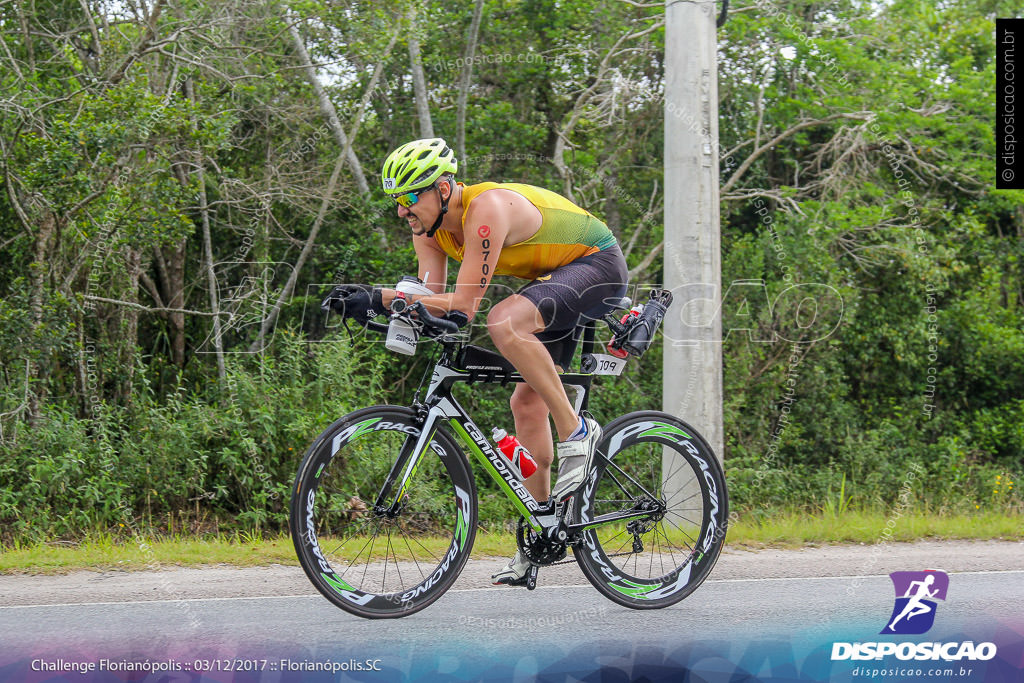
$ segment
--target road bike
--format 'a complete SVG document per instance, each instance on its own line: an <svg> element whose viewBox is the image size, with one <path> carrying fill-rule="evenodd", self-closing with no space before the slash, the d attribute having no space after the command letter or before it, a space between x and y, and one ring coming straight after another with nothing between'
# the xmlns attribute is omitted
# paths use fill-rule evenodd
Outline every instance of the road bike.
<svg viewBox="0 0 1024 683"><path fill-rule="evenodd" d="M466 452L490 475L518 513L517 544L534 565L527 577L527 588L536 587L537 567L563 561L570 549L582 572L599 592L622 606L639 609L667 608L691 594L707 577L718 559L727 532L728 498L722 467L709 445L693 427L669 413L651 410L626 413L604 425L592 467L575 493L541 504L529 493L510 461L492 444L451 392L456 385L523 382L511 363L497 353L469 343L455 322L431 315L421 304L415 304L393 315L430 340L435 354L426 393L419 399L427 374L409 406L379 405L352 412L333 423L310 445L295 479L290 509L290 530L301 565L316 588L336 606L364 618L393 618L411 615L439 599L455 582L472 552L478 521L477 487ZM594 320L576 330L583 340L579 371L559 375L565 387L574 391L577 414L587 408L594 377L619 375L626 359L596 352ZM366 328L384 333L389 326L367 320ZM605 320L616 331L615 317Z"/></svg>

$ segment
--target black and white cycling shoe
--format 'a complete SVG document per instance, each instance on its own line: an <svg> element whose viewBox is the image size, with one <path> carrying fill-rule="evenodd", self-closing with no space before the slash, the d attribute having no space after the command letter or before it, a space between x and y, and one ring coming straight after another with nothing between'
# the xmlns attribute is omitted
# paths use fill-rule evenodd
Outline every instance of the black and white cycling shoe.
<svg viewBox="0 0 1024 683"><path fill-rule="evenodd" d="M575 491L583 482L587 472L591 469L596 446L602 435L601 427L596 421L586 416L584 420L587 428L587 434L583 439L560 442L556 444L559 463L558 475L552 495L554 500L559 500Z"/></svg>
<svg viewBox="0 0 1024 683"><path fill-rule="evenodd" d="M495 585L526 586L531 566L531 562L526 558L521 550L516 552L515 556L499 571L492 575L492 583Z"/></svg>

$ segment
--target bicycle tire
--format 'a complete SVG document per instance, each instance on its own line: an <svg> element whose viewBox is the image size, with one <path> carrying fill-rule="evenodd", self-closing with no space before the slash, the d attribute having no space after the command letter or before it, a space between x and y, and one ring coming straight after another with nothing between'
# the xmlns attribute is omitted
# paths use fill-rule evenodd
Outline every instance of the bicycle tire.
<svg viewBox="0 0 1024 683"><path fill-rule="evenodd" d="M414 444L420 431L411 409L399 406L376 406L351 413L332 424L312 444L305 455L296 478L291 501L289 525L297 555L308 578L324 597L348 612L364 618L395 618L410 615L432 604L453 584L469 557L475 539L477 512L475 483L465 455L448 433L437 428L407 487L405 497L397 513L388 515L383 511L394 498L393 491L379 510L373 506L404 443Z"/></svg>
<svg viewBox="0 0 1024 683"><path fill-rule="evenodd" d="M666 512L643 519L632 530L624 521L584 530L572 548L582 572L599 592L620 605L637 609L667 608L688 596L705 580L719 557L727 529L728 499L723 470L708 443L686 423L669 414L656 411L644 411L627 414L613 421L604 429L593 468L577 494L573 506L574 520L585 523L597 520L600 515L641 508L651 493L665 505ZM675 456L663 463L662 455L668 451Z"/></svg>

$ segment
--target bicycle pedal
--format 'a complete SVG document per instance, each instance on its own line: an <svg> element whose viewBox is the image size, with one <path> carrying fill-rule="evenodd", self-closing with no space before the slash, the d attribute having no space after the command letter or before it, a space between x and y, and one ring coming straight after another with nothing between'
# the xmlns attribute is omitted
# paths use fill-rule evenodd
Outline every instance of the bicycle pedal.
<svg viewBox="0 0 1024 683"><path fill-rule="evenodd" d="M537 583L538 568L539 569L538 565L531 565L526 577L526 586L528 590L535 590Z"/></svg>

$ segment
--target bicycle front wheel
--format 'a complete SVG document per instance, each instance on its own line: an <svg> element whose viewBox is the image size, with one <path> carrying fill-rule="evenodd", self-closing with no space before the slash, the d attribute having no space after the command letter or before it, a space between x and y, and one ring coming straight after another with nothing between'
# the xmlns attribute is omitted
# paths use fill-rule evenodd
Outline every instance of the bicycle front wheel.
<svg viewBox="0 0 1024 683"><path fill-rule="evenodd" d="M435 431L399 502L394 504L399 491L396 481L403 472L420 433L412 409L395 406L377 406L352 413L331 425L312 445L303 459L293 490L290 513L290 529L299 560L309 579L327 599L344 610L365 618L393 618L409 615L433 603L452 585L468 559L475 537L477 514L475 483L464 454L444 431Z"/></svg>
<svg viewBox="0 0 1024 683"><path fill-rule="evenodd" d="M704 581L717 560L724 541L728 516L725 478L715 454L701 436L686 423L664 412L646 411L621 416L606 427L597 448L596 464L575 498L575 521L596 525L583 531L573 551L584 574L599 591L615 602L636 609L663 608L684 599Z"/></svg>

